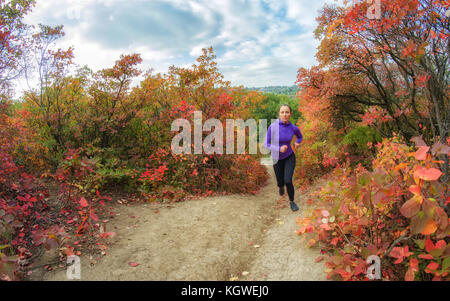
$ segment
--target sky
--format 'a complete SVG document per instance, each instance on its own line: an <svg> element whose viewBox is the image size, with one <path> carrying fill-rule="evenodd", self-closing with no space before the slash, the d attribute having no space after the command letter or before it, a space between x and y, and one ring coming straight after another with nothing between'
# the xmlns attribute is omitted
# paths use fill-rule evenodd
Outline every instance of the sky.
<svg viewBox="0 0 450 301"><path fill-rule="evenodd" d="M316 64L315 54L319 41L315 40L313 32L317 25L315 19L324 3L334 4L336 0L142 0L38 0L35 9L23 19L28 24L64 25L65 37L57 42L57 47L66 48L74 46L75 61L79 66L88 65L93 71L111 67L121 54L139 53L144 61L139 67L144 70L153 68L155 73L166 73L169 66L188 67L195 63L196 58L201 54L201 48L213 46L219 70L232 85L254 87L295 84L297 70L301 67L308 68Z"/></svg>

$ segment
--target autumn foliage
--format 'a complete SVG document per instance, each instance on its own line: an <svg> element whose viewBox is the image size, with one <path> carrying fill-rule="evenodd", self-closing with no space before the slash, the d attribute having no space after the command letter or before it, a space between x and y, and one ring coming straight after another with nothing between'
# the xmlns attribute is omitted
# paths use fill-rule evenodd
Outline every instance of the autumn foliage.
<svg viewBox="0 0 450 301"><path fill-rule="evenodd" d="M26 279L28 265L45 249L58 248L61 258L78 253L89 243L100 255L107 247L106 240L115 233L101 231L108 218L115 215L106 208L112 198L106 194L111 188L138 194L144 201L174 202L201 196L232 193L256 193L269 177L265 168L259 164L259 155L239 154L173 154L170 144L176 132L171 130L172 122L179 118L189 120L192 130L194 111L202 111L203 120L217 118L224 126L226 119L247 119L274 114L261 106L264 98L260 93L231 85L218 70L213 48L205 49L190 68L171 66L166 74L140 70L142 59L138 53L122 54L111 67L96 71L74 65L74 49L57 49L54 42L64 36L63 26L45 26L31 28L22 23L23 16L31 10L36 1L1 1L0 34L0 280ZM444 15L449 6L448 0L380 0L380 18L367 18L368 1L353 1L350 7L324 6L320 13L315 34L320 41L317 54L318 66L300 68L297 75L299 120L294 121L301 129L304 139L296 154L299 166L295 171L296 185L305 188L324 175L328 183L316 192L310 202L312 207L303 218L297 218L298 231L307 245L319 247L330 279L366 280L367 259L371 254L381 257L382 280L449 280L450 259L448 174L449 126L449 18ZM36 77L39 84L25 92L21 102L12 103L10 94L13 80L23 74ZM202 131L202 141L212 132ZM236 141L239 132L233 128Z"/></svg>
<svg viewBox="0 0 450 301"><path fill-rule="evenodd" d="M329 172L326 185L318 191L310 201L314 207L306 216L297 220L300 227L298 234L304 236L309 246L318 246L323 254L316 261L325 260L329 279L367 280L368 257L373 254L381 258L382 280L449 280L450 250L448 243L449 230L448 159L450 142L448 137L449 107L448 74L444 71L448 66L448 46L449 24L444 14L448 7L447 1L385 1L381 0L380 18L368 18L366 13L370 5L364 1L357 1L350 7L325 6L317 20L316 36L321 42L317 56L320 65L308 69L300 68L298 74L300 111L305 118L299 122L307 137L302 149L298 152L310 172L301 181L314 179Z"/></svg>
<svg viewBox="0 0 450 301"><path fill-rule="evenodd" d="M0 111L0 277L4 280L24 279L29 273L28 266L44 249L57 248L61 257L78 254L83 247L93 245L96 252L104 252L106 238L113 236L113 232L100 232L106 220L115 213L105 210L111 198L105 195L110 189L124 190L146 201L177 201L207 195L233 193L256 193L269 177L265 168L259 164L259 157L247 153L235 155L207 154L191 154L175 155L171 149L171 141L177 132L171 131L171 123L178 118L183 118L193 123L193 111L202 111L204 119L217 118L225 124L225 119L250 119L255 107L262 99L261 93L248 91L241 87L232 87L219 73L212 48L205 49L190 69L171 66L167 74L154 74L151 70L144 73L139 67L143 60L138 53L121 55L113 66L95 72L87 67L80 68L73 63L73 49L55 49L55 41L64 36L63 26L40 25L35 29L21 23L21 18L34 6L34 1L20 1L20 5L1 1L2 16L0 20L1 58L0 64L2 79ZM15 76L25 74L38 80L38 85L25 92L20 103L10 101L9 88ZM28 64L18 71L20 60ZM140 75L142 79L138 85L132 86ZM19 35L25 29L29 31L27 35ZM203 132L203 138L211 133Z"/></svg>

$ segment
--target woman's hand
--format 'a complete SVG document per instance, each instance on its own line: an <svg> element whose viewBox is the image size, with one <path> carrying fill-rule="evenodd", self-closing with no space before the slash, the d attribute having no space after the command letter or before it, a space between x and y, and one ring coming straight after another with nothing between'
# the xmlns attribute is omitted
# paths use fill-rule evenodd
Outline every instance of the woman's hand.
<svg viewBox="0 0 450 301"><path fill-rule="evenodd" d="M288 146L286 145L284 145L280 147L280 152L282 153L286 152L286 151L288 148Z"/></svg>
<svg viewBox="0 0 450 301"><path fill-rule="evenodd" d="M300 143L294 143L293 151L295 152L298 146L300 146Z"/></svg>

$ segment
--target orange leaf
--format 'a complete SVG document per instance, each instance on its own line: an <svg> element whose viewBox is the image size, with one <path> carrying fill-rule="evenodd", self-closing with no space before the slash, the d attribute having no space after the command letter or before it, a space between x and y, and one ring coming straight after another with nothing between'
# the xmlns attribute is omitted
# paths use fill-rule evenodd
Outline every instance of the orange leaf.
<svg viewBox="0 0 450 301"><path fill-rule="evenodd" d="M428 222L424 229L421 233L421 234L426 235L430 235L434 233L437 229L437 227L434 221L432 220L428 220Z"/></svg>
<svg viewBox="0 0 450 301"><path fill-rule="evenodd" d="M419 186L415 185L411 185L409 188L409 191L414 194L416 195L420 195L420 193L421 191Z"/></svg>
<svg viewBox="0 0 450 301"><path fill-rule="evenodd" d="M401 163L400 164L396 166L394 170L397 171L401 169L403 169L408 166L408 163L403 162Z"/></svg>

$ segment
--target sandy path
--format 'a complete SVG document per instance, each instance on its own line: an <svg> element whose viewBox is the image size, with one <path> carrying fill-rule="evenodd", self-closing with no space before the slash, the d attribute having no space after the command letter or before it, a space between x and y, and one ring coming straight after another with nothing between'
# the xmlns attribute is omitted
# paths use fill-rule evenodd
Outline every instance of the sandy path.
<svg viewBox="0 0 450 301"><path fill-rule="evenodd" d="M314 259L319 255L317 250L308 249L296 233L297 227L295 220L305 208L307 196L296 192L296 201L301 210L293 213L288 206L280 206L273 168L268 165L268 170L271 176L266 186L262 188L258 194L253 196L236 195L210 197L167 205L143 204L128 206L118 205L115 211L121 214L109 222L106 231L116 231L116 236L112 238L106 255L97 261L86 256L81 256L81 280L230 280L233 276L239 280L325 280L324 267L322 263L314 263ZM57 270L43 274L42 280L67 280L66 270ZM129 262L139 263L138 267L130 267ZM249 272L246 277L241 274L245 271Z"/></svg>

